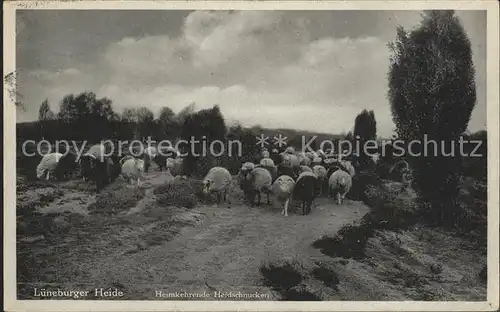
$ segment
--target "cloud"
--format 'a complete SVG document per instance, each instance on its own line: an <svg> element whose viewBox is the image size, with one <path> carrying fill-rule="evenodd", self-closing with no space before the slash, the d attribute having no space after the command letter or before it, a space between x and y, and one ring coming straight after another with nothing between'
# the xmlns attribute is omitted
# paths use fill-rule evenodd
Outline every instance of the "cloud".
<svg viewBox="0 0 500 312"><path fill-rule="evenodd" d="M156 112L163 106L168 106L177 112L190 103L195 102L198 109L218 104L228 121L238 121L247 126L258 124L267 127L286 127L333 133L345 132L352 129L356 115L364 108L374 110L378 125L379 135L389 136L393 128L387 96L387 76L389 56L386 38L395 38L396 22L417 20L419 12L372 15L368 21L379 19L380 25L351 25L357 31L350 36L341 15L316 15L309 12L261 11L196 11L187 15L178 35L125 36L106 45L93 63L77 64L73 67L57 71L35 70L25 76L24 91L35 104L47 97L54 107L65 94L89 90L112 99L115 110L120 111L126 107L146 106ZM473 46L480 74L484 76L481 49ZM325 20L342 31L330 32L318 27ZM480 109L476 116L475 128L485 121ZM473 36L480 36L485 29L471 26ZM468 16L466 30L475 19Z"/></svg>

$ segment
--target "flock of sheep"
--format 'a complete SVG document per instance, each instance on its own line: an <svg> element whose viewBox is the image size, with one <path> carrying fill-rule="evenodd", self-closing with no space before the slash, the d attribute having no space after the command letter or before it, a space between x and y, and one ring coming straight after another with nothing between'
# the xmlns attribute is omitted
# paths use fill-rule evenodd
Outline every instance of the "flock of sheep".
<svg viewBox="0 0 500 312"><path fill-rule="evenodd" d="M288 147L282 154L275 150L270 153L267 149L263 150L259 164L248 162L243 163L238 174L238 180L241 190L245 193L245 198L252 207L256 196L259 205L261 201L261 196L265 194L269 205L271 194L284 208L281 213L288 217L288 208L291 200L301 201L303 215L309 214L314 200L319 194L332 195L336 198L338 204L342 203L352 186L352 177L356 174L352 163L355 159L332 154L327 154L320 150L316 152L295 152L294 147ZM217 203L225 199L231 185L232 177L229 171L222 167L213 167L203 180L205 194L217 193Z"/></svg>
<svg viewBox="0 0 500 312"><path fill-rule="evenodd" d="M356 156L326 153L321 150L314 152L296 152L293 147L288 147L284 152L280 153L275 149L270 152L264 148L257 164L250 162L243 163L239 171L237 179L248 203L253 206L257 196L257 203L261 204L261 196L265 195L269 205L271 195L283 207L282 214L288 217L288 207L291 200L301 201L303 215L309 214L314 199L319 195L333 196L340 205L352 187L352 178L355 174ZM95 182L98 191L107 184L113 182L120 174L128 183L140 185L144 172L147 172L152 162L156 163L161 171L165 169L165 181L169 182L175 179L187 179L183 174L183 159L177 150L170 148L161 153L154 147L147 147L139 158L128 155L119 159L113 156L104 157L105 153L105 146L101 144L93 145L84 155L78 158L72 153L51 153L44 156L36 169L38 178L50 179L51 175L56 178L66 178L79 169L83 180ZM218 166L210 169L203 180L203 193L209 196L216 194L218 204L222 201L226 201L226 196L232 185L232 176L226 168Z"/></svg>
<svg viewBox="0 0 500 312"><path fill-rule="evenodd" d="M91 181L95 183L98 191L121 175L126 181L140 185L144 172L147 172L152 162L154 162L159 166L160 170L166 169L169 174L174 173L181 172L182 168L182 158L179 157L179 152L173 148L169 147L159 153L155 147L149 147L145 149L140 157L135 157L128 155L120 158L116 155L106 155L106 146L102 144L97 144L92 146L86 153L79 157L72 151L66 151L64 154L60 153L51 153L44 155L36 169L37 178L49 180L51 176L57 180L65 179L73 175L76 171L80 171L81 177L86 181Z"/></svg>

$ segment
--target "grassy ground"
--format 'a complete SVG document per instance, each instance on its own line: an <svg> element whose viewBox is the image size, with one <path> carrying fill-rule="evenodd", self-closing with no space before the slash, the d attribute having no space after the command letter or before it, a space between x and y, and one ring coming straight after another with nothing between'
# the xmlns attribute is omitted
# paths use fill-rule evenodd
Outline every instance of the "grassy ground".
<svg viewBox="0 0 500 312"><path fill-rule="evenodd" d="M280 214L281 207L263 205L252 209L246 205L235 181L228 203L217 205L201 198L200 181L179 182L175 185L165 185L165 174L152 169L141 187L127 185L118 180L97 197L84 181L71 181L58 184L18 181L18 225L18 299L33 298L33 287L74 289L117 288L124 292L124 299L155 299L155 291L224 291L261 292L269 295L270 300L485 300L486 286L477 276L487 256L471 242L440 230L414 227L406 230L374 229L365 233L354 228L368 218L370 208L360 201L350 200L339 206L326 198L317 199L310 215L302 216L292 210L287 218ZM400 194L398 204L405 205L410 192Z"/></svg>

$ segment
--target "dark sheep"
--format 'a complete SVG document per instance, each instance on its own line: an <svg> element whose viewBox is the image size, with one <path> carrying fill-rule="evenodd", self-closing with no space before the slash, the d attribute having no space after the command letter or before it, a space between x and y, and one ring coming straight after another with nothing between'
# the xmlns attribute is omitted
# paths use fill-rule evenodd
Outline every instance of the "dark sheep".
<svg viewBox="0 0 500 312"><path fill-rule="evenodd" d="M111 157L97 158L87 155L81 156L80 162L82 173L84 180L94 182L96 185L96 191L99 192L107 185L115 180L119 176L121 168L119 162L114 162Z"/></svg>
<svg viewBox="0 0 500 312"><path fill-rule="evenodd" d="M290 200L296 200L301 202L302 210L302 214L306 215L310 213L312 204L317 195L317 178L315 174L311 172L304 172L299 176L291 193L290 197L285 204L285 208L282 213L286 216L288 216L288 207Z"/></svg>
<svg viewBox="0 0 500 312"><path fill-rule="evenodd" d="M66 180L71 178L76 171L78 167L77 159L77 155L75 153L71 152L66 152L68 153L63 154L58 163L55 171L55 175L58 180Z"/></svg>

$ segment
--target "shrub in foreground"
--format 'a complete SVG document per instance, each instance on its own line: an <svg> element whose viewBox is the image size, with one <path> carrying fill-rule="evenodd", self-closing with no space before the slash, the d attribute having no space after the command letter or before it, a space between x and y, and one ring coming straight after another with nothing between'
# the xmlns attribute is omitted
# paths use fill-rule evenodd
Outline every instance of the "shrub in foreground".
<svg viewBox="0 0 500 312"><path fill-rule="evenodd" d="M159 186L153 191L157 198L156 200L157 204L163 207L168 206L173 206L182 207L190 209L197 205L198 199L193 188L188 181L178 181L180 182L169 183Z"/></svg>
<svg viewBox="0 0 500 312"><path fill-rule="evenodd" d="M90 213L95 214L100 214L113 215L129 209L135 206L145 195L145 190L138 187L131 187L124 182L116 182L105 189L101 193L96 196L96 201L88 207Z"/></svg>

